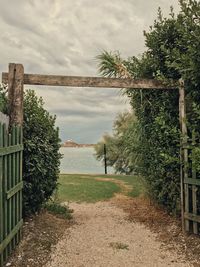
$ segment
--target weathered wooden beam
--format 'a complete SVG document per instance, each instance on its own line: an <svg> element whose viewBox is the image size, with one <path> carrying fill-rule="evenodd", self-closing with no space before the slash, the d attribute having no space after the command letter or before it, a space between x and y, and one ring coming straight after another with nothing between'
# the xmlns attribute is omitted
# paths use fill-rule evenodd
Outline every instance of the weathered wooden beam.
<svg viewBox="0 0 200 267"><path fill-rule="evenodd" d="M59 86L80 87L88 87L111 88L121 88L144 89L176 89L176 87L172 88L173 87L168 87L159 81L151 79L141 79L119 78L114 78L92 77L69 76L51 75L29 74L24 74L24 84L33 85ZM8 73L2 73L2 82L7 85L8 82Z"/></svg>
<svg viewBox="0 0 200 267"><path fill-rule="evenodd" d="M10 126L17 125L21 126L23 123L23 91L24 79L23 81L24 75L24 70L23 65L19 64L10 63L9 66L8 81L7 79L8 87L8 96L9 108Z"/></svg>

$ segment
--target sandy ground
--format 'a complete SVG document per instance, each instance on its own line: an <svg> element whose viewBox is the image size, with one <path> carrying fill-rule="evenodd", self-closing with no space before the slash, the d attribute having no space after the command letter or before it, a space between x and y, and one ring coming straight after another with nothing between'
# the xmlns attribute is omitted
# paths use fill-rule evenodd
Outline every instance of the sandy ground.
<svg viewBox="0 0 200 267"><path fill-rule="evenodd" d="M71 203L70 207L74 209L74 217L75 223L73 226L66 230L58 244L52 249L51 259L46 266L47 267L112 267L130 267L163 267L167 266L176 267L180 267L193 266L186 261L183 255L180 254L176 251L167 250L161 241L156 238L156 234L152 233L147 227L140 223L136 222L130 222L127 218L127 214L111 200L107 202L100 202L93 204L79 203Z"/></svg>

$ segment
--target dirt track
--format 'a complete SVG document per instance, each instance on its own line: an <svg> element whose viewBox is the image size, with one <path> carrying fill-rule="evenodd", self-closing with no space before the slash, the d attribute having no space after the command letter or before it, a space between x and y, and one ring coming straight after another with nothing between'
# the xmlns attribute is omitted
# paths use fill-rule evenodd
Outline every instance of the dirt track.
<svg viewBox="0 0 200 267"><path fill-rule="evenodd" d="M179 267L193 266L186 261L184 256L175 251L168 251L162 243L156 239L156 234L150 231L147 227L140 223L127 221L127 214L112 201L100 202L93 204L88 204L84 203L80 204L75 203L71 203L70 207L74 209L74 218L76 223L65 232L62 239L58 243L52 253L51 260L45 267L99 267L109 266L122 267L163 267L168 266Z"/></svg>
<svg viewBox="0 0 200 267"><path fill-rule="evenodd" d="M180 225L180 220L172 217L165 211L153 203L147 198L140 197L136 198L130 198L125 195L132 189L126 183L117 181L117 183L121 188L121 192L116 194L111 200L92 204L82 203L70 203L70 208L74 208L74 220L70 222L52 215L45 211L34 217L24 224L24 237L18 248L9 260L9 266L14 267L103 267L130 267L162 267L169 266L177 267L181 266L184 267L189 266L200 267L200 246L199 237L192 235L183 235Z"/></svg>

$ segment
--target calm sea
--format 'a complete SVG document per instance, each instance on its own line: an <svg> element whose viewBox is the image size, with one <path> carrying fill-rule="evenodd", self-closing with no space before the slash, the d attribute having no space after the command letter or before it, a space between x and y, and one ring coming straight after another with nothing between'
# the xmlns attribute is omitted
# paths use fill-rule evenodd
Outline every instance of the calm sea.
<svg viewBox="0 0 200 267"><path fill-rule="evenodd" d="M94 155L95 152L93 147L77 148L64 148L64 147L59 150L63 154L63 158L61 160L60 172L63 173L69 173L80 174L78 173L87 174L104 174L104 167L102 163L96 160L95 156ZM112 168L108 168L108 174L110 174L114 173L113 169Z"/></svg>

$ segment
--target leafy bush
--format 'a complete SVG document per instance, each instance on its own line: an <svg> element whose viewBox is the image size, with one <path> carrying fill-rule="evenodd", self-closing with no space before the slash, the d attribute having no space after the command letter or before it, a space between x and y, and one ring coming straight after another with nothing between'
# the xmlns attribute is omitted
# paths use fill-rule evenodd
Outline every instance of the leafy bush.
<svg viewBox="0 0 200 267"><path fill-rule="evenodd" d="M189 142L191 139L192 131L196 132L196 141L200 142L200 136L199 132L200 126L200 93L199 89L200 85L200 18L200 5L199 1L189 0L180 0L180 12L176 17L172 9L169 18L163 18L161 10L159 10L158 17L155 21L149 32L145 32L146 44L147 49L140 58L132 57L125 60L121 58L119 53L112 53L104 52L98 57L100 61L100 72L105 76L144 78L156 78L168 83L173 80L177 80L182 77L185 82L187 97L187 119ZM135 113L139 127L139 136L135 141L139 144L136 146L131 145L133 161L137 153L140 160L138 169L147 181L151 196L161 204L165 205L170 211L179 212L180 208L180 162L179 164L180 140L178 98L178 90L125 90L128 96L132 107ZM195 156L198 162L200 151L195 150ZM132 135L134 143L134 130Z"/></svg>
<svg viewBox="0 0 200 267"><path fill-rule="evenodd" d="M0 111L3 113L7 114L7 87L2 84L1 86L0 84Z"/></svg>
<svg viewBox="0 0 200 267"><path fill-rule="evenodd" d="M24 182L23 197L24 214L27 215L31 213L34 213L42 207L42 204L48 200L57 186L57 182L59 171L59 167L61 155L59 152L60 145L60 141L58 132L58 128L55 127L55 116L51 116L44 108L44 104L42 98L38 98L32 90L28 90L25 94L24 101L24 124L23 128L24 140L24 151L23 155L24 159L23 166L23 178Z"/></svg>
<svg viewBox="0 0 200 267"><path fill-rule="evenodd" d="M33 90L27 90L24 95L24 113L23 136L24 147L23 158L23 179L24 183L23 196L23 212L25 216L38 211L42 206L51 196L57 186L57 182L61 155L59 151L60 146L59 131L55 126L56 117L49 114L44 108L44 103L42 98L38 98ZM4 86L0 86L0 111L7 113L7 88Z"/></svg>

